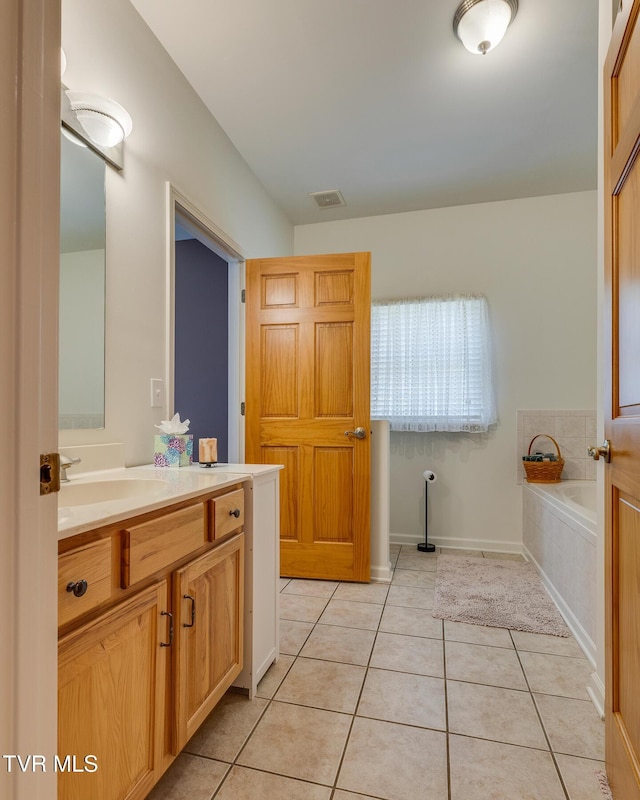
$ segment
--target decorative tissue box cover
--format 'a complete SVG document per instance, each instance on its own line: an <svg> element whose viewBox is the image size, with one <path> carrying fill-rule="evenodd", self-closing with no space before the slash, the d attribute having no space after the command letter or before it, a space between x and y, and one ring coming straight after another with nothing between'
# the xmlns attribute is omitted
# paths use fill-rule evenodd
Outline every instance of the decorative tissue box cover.
<svg viewBox="0 0 640 800"><path fill-rule="evenodd" d="M161 434L154 436L154 466L162 467L188 466L192 464L193 448L193 434Z"/></svg>

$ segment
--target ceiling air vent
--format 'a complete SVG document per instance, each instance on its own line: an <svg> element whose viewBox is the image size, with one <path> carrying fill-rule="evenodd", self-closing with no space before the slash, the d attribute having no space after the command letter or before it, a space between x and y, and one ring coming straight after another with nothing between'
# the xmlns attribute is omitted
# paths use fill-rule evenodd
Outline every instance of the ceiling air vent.
<svg viewBox="0 0 640 800"><path fill-rule="evenodd" d="M347 205L340 191L338 190L330 190L328 191L314 192L309 194L315 201L319 208L323 209L328 208L333 208Z"/></svg>

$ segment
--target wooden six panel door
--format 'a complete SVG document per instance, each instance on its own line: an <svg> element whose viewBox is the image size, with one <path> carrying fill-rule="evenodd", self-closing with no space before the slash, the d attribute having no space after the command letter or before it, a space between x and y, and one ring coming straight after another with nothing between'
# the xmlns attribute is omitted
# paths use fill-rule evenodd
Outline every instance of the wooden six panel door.
<svg viewBox="0 0 640 800"><path fill-rule="evenodd" d="M246 462L285 465L281 478L281 575L296 577L368 581L370 572L370 253L333 255L247 261L246 294L247 341L246 346ZM363 438L353 435L359 427Z"/></svg>
<svg viewBox="0 0 640 800"><path fill-rule="evenodd" d="M618 16L605 66L605 247L607 299L606 352L609 359L606 387L605 433L612 445L612 460L606 467L605 538L606 708L606 765L614 797L618 800L640 800L640 558L640 159L640 0L627 0Z"/></svg>

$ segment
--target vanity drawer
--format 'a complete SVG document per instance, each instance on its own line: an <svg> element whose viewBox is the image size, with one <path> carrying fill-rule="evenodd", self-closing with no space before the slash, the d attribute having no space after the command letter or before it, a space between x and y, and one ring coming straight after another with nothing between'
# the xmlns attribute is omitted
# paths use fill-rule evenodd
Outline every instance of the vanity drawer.
<svg viewBox="0 0 640 800"><path fill-rule="evenodd" d="M111 538L96 541L59 556L58 565L58 625L61 626L109 600L112 588L112 547ZM78 595L74 594L74 588Z"/></svg>
<svg viewBox="0 0 640 800"><path fill-rule="evenodd" d="M165 515L156 519L124 529L122 556L122 587L126 588L148 577L197 550L206 542L204 504L200 503Z"/></svg>
<svg viewBox="0 0 640 800"><path fill-rule="evenodd" d="M211 504L211 516L212 524L211 537L212 541L216 541L234 532L242 529L244 525L244 490L240 489L235 491L224 494L209 501Z"/></svg>

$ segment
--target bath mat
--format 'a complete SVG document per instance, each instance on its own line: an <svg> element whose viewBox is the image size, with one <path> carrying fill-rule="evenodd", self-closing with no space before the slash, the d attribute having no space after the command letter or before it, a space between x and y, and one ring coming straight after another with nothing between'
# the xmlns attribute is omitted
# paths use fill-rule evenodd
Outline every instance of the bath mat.
<svg viewBox="0 0 640 800"><path fill-rule="evenodd" d="M501 627L565 637L569 636L569 631L554 603L543 586L537 572L532 564L502 560L460 556L442 556L438 557L434 602L432 614L436 618L494 627Z"/></svg>
<svg viewBox="0 0 640 800"><path fill-rule="evenodd" d="M613 800L612 793L609 784L608 778L605 772L601 770L595 772L602 794L604 800Z"/></svg>

